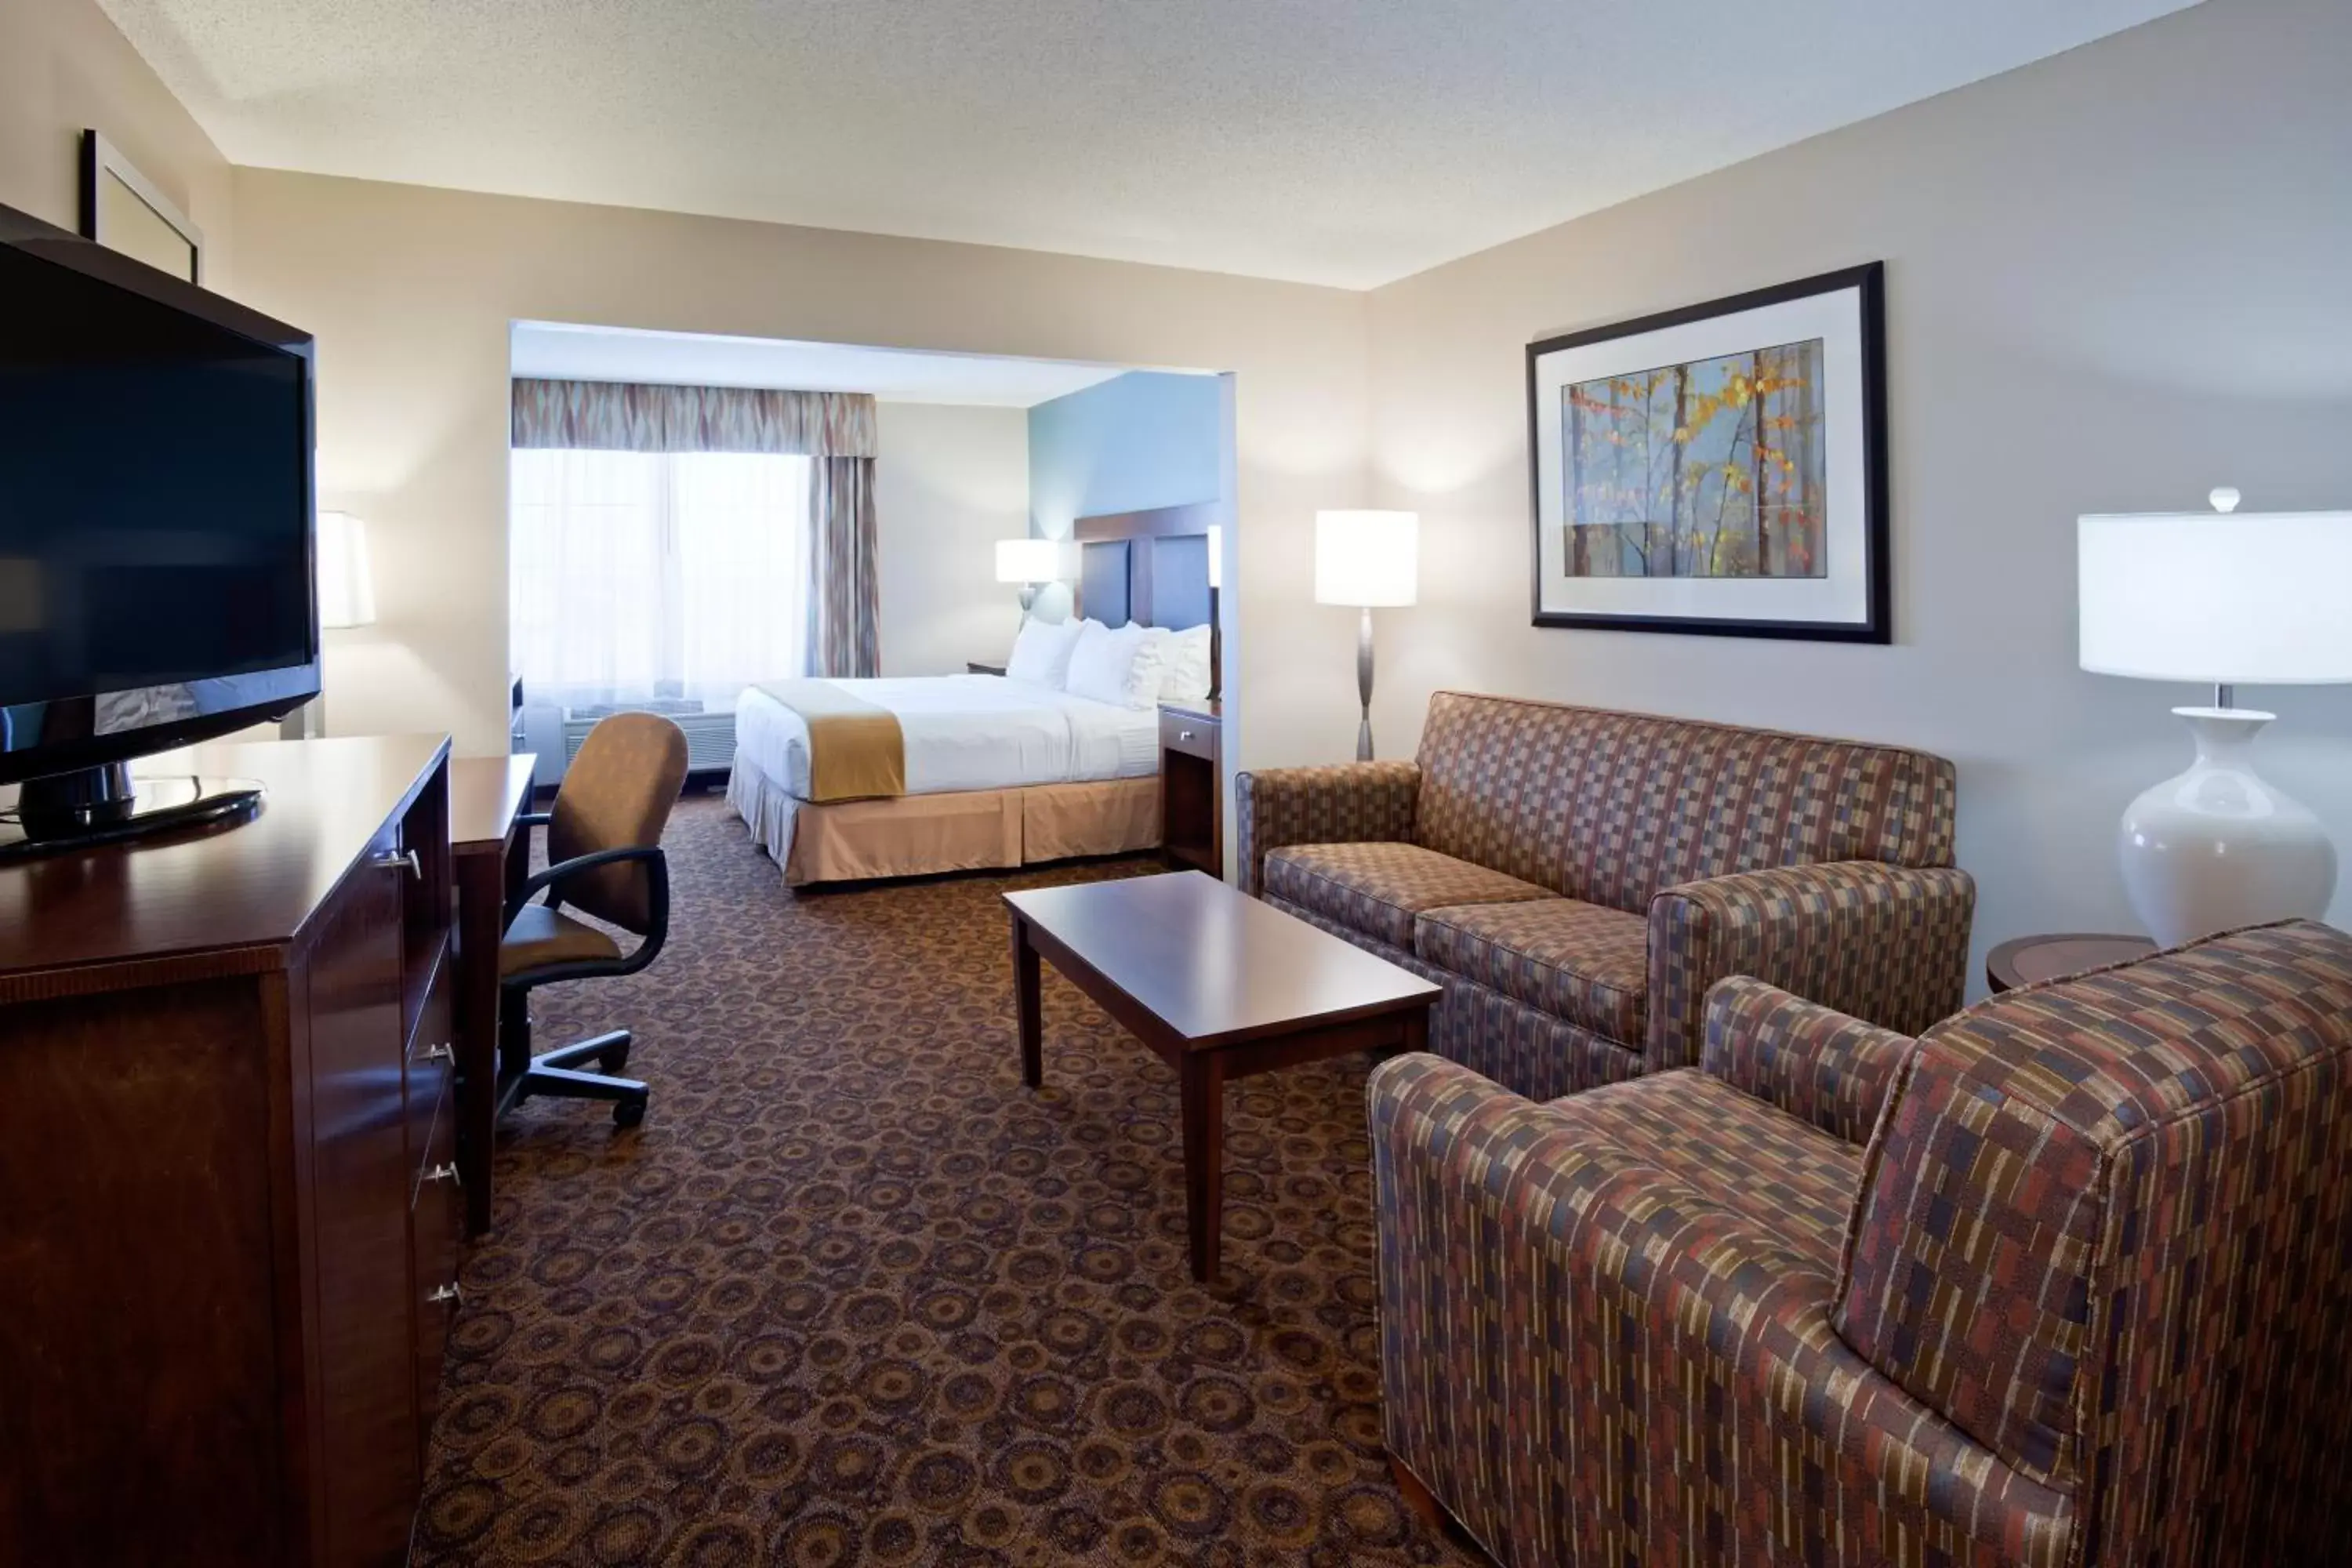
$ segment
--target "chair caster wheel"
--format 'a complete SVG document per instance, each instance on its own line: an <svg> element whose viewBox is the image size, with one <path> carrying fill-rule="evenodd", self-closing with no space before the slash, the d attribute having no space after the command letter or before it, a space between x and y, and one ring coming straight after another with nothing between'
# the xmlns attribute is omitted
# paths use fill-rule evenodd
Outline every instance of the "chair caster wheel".
<svg viewBox="0 0 2352 1568"><path fill-rule="evenodd" d="M630 1054L630 1047L625 1043L611 1048L597 1058L598 1070L609 1076L619 1076L625 1072Z"/></svg>
<svg viewBox="0 0 2352 1568"><path fill-rule="evenodd" d="M647 1107L643 1101L622 1101L615 1104L614 1111L614 1121L617 1128L626 1129L638 1127L646 1117Z"/></svg>

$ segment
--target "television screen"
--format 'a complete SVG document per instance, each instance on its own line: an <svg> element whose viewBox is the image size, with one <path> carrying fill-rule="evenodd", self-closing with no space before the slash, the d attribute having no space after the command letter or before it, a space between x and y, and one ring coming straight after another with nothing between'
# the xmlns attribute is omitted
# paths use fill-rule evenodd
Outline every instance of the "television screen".
<svg viewBox="0 0 2352 1568"><path fill-rule="evenodd" d="M282 689L252 678L315 658L310 572L308 363L304 356L27 250L0 245L0 706L100 699L89 721L99 735L264 700Z"/></svg>

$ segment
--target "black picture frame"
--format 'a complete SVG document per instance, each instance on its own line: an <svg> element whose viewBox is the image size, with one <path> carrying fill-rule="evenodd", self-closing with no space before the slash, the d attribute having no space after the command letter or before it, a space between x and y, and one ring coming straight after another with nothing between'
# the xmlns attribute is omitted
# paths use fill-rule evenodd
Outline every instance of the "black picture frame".
<svg viewBox="0 0 2352 1568"><path fill-rule="evenodd" d="M1534 342L1526 350L1526 385L1528 440L1531 625L1538 626L1883 645L1892 643L1891 486L1885 367L1885 263L1874 261L1775 286ZM1855 292L1862 379L1861 398L1865 614L1862 621L1683 616L1548 610L1543 605L1543 489L1538 365L1547 354L1848 289Z"/></svg>

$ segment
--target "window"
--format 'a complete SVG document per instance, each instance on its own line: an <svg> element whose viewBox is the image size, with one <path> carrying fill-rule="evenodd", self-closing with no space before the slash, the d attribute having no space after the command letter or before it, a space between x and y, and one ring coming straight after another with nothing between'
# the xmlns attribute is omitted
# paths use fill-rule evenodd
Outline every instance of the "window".
<svg viewBox="0 0 2352 1568"><path fill-rule="evenodd" d="M809 459L801 457L725 453L646 453L589 449L518 448L511 451L510 638L514 668L535 700L573 710L606 705L730 710L745 684L802 675L805 658Z"/></svg>

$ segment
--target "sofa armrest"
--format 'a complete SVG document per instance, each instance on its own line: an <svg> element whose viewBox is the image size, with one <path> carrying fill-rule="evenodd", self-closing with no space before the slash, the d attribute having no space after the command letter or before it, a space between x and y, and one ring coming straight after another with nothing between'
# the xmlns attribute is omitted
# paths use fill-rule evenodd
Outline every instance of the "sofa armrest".
<svg viewBox="0 0 2352 1568"><path fill-rule="evenodd" d="M1853 1144L1866 1143L1901 1066L1916 1040L1815 1004L1759 981L1735 976L1717 983L1707 992L1702 1068L1706 1073Z"/></svg>
<svg viewBox="0 0 2352 1568"><path fill-rule="evenodd" d="M1412 840L1420 774L1418 764L1409 762L1373 762L1241 773L1235 779L1238 880L1242 892L1259 894L1265 852L1285 845Z"/></svg>
<svg viewBox="0 0 2352 1568"><path fill-rule="evenodd" d="M1666 888L1653 899L1649 910L1647 1050L1656 1069L1695 1065L1701 1054L1705 997L1716 982L1733 975L1748 975L1862 1020L1912 1037L1962 1006L1975 892L1972 878L1954 868L1908 868L1871 861L1844 861L1752 871Z"/></svg>

